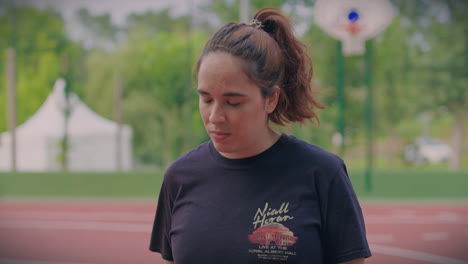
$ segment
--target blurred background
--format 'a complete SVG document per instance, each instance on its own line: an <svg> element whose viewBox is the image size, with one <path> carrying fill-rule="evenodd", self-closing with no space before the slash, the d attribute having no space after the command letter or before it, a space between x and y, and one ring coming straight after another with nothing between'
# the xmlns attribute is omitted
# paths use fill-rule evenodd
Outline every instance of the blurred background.
<svg viewBox="0 0 468 264"><path fill-rule="evenodd" d="M198 100L192 70L204 43L223 24L232 21L248 22L257 9L267 6L277 7L290 17L299 37L307 46L314 65L313 85L319 89L318 98L328 107L319 113L320 126L309 123L284 127L278 129L337 154L345 160L352 183L361 203L372 253L369 264L468 263L466 248L468 240L468 89L466 64L468 57L468 9L466 0L392 0L393 14L370 14L338 5L350 32L365 31L387 15L392 19L387 26L364 43L365 49L360 54L350 55L343 53L344 44L329 35L320 23L319 3L336 2L331 0L105 0L0 0L0 264L61 264L66 263L95 264L162 263L161 257L147 250L159 191L165 169L179 156L209 139L198 112ZM385 0L342 0L365 3L362 8Z"/></svg>
<svg viewBox="0 0 468 264"><path fill-rule="evenodd" d="M314 64L314 85L319 88L319 99L328 107L320 113L320 127L312 124L294 125L278 129L342 156L346 162L356 189L361 197L419 198L430 197L466 198L468 177L467 132L468 94L466 62L468 57L466 0L393 0L395 15L390 25L366 44L371 47L372 110L367 109L366 55L341 57L340 43L316 25L313 13L315 0L282 0L260 1L210 0L108 1L0 0L0 145L1 195L8 197L24 196L65 197L99 197L103 196L156 197L164 169L182 154L208 139L198 112L198 102L192 69L204 44L210 35L226 22L238 21L247 14L249 19L257 9L267 6L277 7L290 17L296 29L297 36L307 45ZM12 127L16 127L16 153L12 152ZM342 98L337 91L338 82L343 82L344 92ZM366 121L370 116L372 121L370 126Z"/></svg>

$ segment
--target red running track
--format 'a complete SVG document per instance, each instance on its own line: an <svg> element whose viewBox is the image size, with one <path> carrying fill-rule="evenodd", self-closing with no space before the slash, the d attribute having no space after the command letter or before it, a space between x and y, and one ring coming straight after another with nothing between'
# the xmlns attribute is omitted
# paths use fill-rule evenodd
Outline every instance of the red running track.
<svg viewBox="0 0 468 264"><path fill-rule="evenodd" d="M162 263L159 254L148 252L148 242L156 203L151 201L27 201L0 200L0 264L120 264L146 263L157 264ZM365 217L368 237L373 255L365 264L420 264L424 263L445 264L468 264L468 202L410 203L368 202L362 204Z"/></svg>

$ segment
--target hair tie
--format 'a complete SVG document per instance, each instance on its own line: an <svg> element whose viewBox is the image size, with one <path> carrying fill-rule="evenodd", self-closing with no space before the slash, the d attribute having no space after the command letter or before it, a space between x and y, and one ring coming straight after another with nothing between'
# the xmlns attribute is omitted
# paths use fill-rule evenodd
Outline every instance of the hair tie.
<svg viewBox="0 0 468 264"><path fill-rule="evenodd" d="M253 19L248 23L247 24L247 25L252 26L253 26L258 29L264 26L262 24L259 20L255 18Z"/></svg>

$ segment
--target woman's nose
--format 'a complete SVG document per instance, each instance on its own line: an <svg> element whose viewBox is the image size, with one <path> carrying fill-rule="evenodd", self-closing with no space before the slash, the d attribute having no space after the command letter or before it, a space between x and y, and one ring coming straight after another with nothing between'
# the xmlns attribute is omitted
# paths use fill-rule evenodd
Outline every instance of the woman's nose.
<svg viewBox="0 0 468 264"><path fill-rule="evenodd" d="M210 113L209 120L212 123L220 123L225 121L226 119L224 111L221 105L217 103L215 103L212 108Z"/></svg>

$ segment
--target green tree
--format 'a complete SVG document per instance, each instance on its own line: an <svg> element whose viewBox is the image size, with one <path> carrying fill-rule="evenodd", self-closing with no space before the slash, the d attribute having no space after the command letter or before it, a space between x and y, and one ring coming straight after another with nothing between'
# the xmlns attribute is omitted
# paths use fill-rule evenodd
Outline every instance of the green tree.
<svg viewBox="0 0 468 264"><path fill-rule="evenodd" d="M118 41L119 33L123 30L112 22L111 15L107 13L99 15L92 15L86 8L81 8L76 12L76 16L78 20L81 24L83 31L84 29L85 34L81 36L82 45L87 48L95 48L112 49Z"/></svg>
<svg viewBox="0 0 468 264"><path fill-rule="evenodd" d="M134 153L138 161L145 164L156 164L165 166L186 151L207 138L197 114L197 96L191 81L191 70L197 55L207 38L206 34L194 31L190 28L189 17L170 18L166 9L158 13L148 13L130 15L125 26L126 38L111 51L96 48L90 51L86 59L86 82L83 88L83 95L84 101L100 114L108 118L112 117L114 85L114 75L120 74L124 81L124 91L123 106L124 122L132 126L134 130Z"/></svg>
<svg viewBox="0 0 468 264"><path fill-rule="evenodd" d="M168 33L172 32L178 34L188 34L191 28L191 22L192 18L186 15L177 17L171 17L169 9L164 9L156 13L152 11L148 11L143 13L135 14L130 14L127 18L125 27L126 31L130 34L129 38L137 37L135 35L145 36L153 34L160 32L164 32Z"/></svg>
<svg viewBox="0 0 468 264"><path fill-rule="evenodd" d="M240 13L240 1L222 0L211 0L205 4L202 8L212 13L216 14L222 23L230 22L235 21L239 21ZM260 0L250 0L250 12L249 16L253 16L254 12L261 8L266 7L272 7L280 9L284 9L287 8L292 15L296 15L296 8L300 7L308 7L313 6L314 0L272 0L268 1ZM292 19L296 19L296 17L291 17Z"/></svg>
<svg viewBox="0 0 468 264"><path fill-rule="evenodd" d="M67 38L64 28L64 22L60 15L51 9L40 10L30 7L24 7L6 6L0 16L0 87L5 87L5 52L8 47L13 47L16 51L17 115L17 123L21 124L33 114L34 114L49 94L56 79L66 73L62 64L62 59L65 54L70 54L74 58L79 52L79 47L75 45ZM0 131L6 131L6 122L5 107L0 110ZM5 88L0 89L0 99L1 105L6 105L6 97ZM75 70L72 66L70 73Z"/></svg>
<svg viewBox="0 0 468 264"><path fill-rule="evenodd" d="M412 87L415 83L410 83L410 55L416 49L415 45L410 43L409 35L411 25L401 16L395 16L392 23L374 42L375 52L374 66L373 69L374 74L375 104L375 115L376 125L380 135L388 137L385 153L389 167L393 167L396 154L401 151L400 140L398 125L409 116L413 116L417 114L419 109L417 105L413 103L418 97L418 91Z"/></svg>
<svg viewBox="0 0 468 264"><path fill-rule="evenodd" d="M454 154L450 163L450 169L454 170L459 169L461 157L463 149L464 134L464 124L466 120L466 114L468 111L468 86L466 70L466 63L468 60L468 6L466 1L456 0L438 2L434 3L437 7L446 8L448 14L447 21L442 20L436 16L437 12L430 18L428 26L421 29L425 33L425 38L429 45L429 49L424 55L424 59L420 60L420 65L421 69L429 73L428 78L422 81L426 87L433 92L425 93L429 102L436 107L444 107L453 116L454 122L452 141L452 145L454 150Z"/></svg>
<svg viewBox="0 0 468 264"><path fill-rule="evenodd" d="M411 90L417 92L414 103L420 112L437 112L437 109L447 109L454 121L452 144L455 151L450 164L451 170L459 167L463 148L464 124L466 120L467 103L468 99L466 75L467 47L467 5L465 0L454 0L444 1L440 0L418 1L401 1L396 1L400 9L401 16L405 17L412 25L410 34L419 48L410 53L410 80L413 84Z"/></svg>

